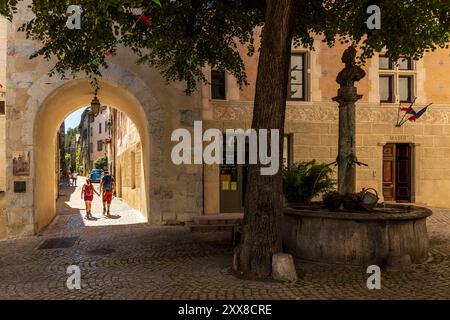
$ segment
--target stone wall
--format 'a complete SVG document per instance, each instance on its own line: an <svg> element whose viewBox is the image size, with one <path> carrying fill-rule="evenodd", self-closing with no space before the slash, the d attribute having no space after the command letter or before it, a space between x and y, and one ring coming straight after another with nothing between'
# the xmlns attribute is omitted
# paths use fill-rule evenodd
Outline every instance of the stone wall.
<svg viewBox="0 0 450 320"><path fill-rule="evenodd" d="M5 148L6 136L6 126L5 115L0 114L0 239L3 239L7 237L7 214L6 207L7 203L6 198L6 190L7 186L6 179L6 152ZM6 95L6 60L7 26L6 18L0 17L0 84L3 84L0 88L0 101L5 101Z"/></svg>
<svg viewBox="0 0 450 320"><path fill-rule="evenodd" d="M414 202L431 206L446 207L450 206L450 200L446 195L450 185L450 167L447 160L450 155L450 105L436 105L415 123L408 123L399 129L395 127L397 115L397 107L378 107L360 103L357 107L357 113L356 142L358 159L369 167L357 167L357 188L368 187L375 188L380 194L382 189L382 148L387 143L411 143L413 147L413 165L412 197ZM322 163L331 163L336 159L337 153L338 125L338 113L337 104L329 103L316 103L309 105L296 106L289 103L287 109L285 134L293 134L294 155L294 161L306 161L314 159ZM222 129L229 128L248 128L251 122L252 112L251 102L233 103L226 102L220 103L216 102L214 108L214 121L209 121L209 126L214 126ZM214 181L216 175L212 172L207 178ZM212 186L209 191L214 192L216 188ZM217 176L217 194L219 189Z"/></svg>
<svg viewBox="0 0 450 320"><path fill-rule="evenodd" d="M116 151L115 163L116 175L115 174L117 196L122 198L129 206L142 211L141 187L139 182L141 178L142 158L142 146L140 137L136 126L124 112L117 111L115 119L116 123L114 124L115 132L112 142Z"/></svg>
<svg viewBox="0 0 450 320"><path fill-rule="evenodd" d="M116 157L116 187L117 195L123 199L127 204L136 209L142 210L141 196L141 188L139 183L137 183L141 177L141 167L142 147L140 142L126 149L126 150Z"/></svg>
<svg viewBox="0 0 450 320"><path fill-rule="evenodd" d="M6 91L6 51L7 23L6 18L0 17L0 85L0 101L5 101ZM0 192L4 192L6 190L5 153L5 116L0 113ZM2 196L0 194L0 202Z"/></svg>

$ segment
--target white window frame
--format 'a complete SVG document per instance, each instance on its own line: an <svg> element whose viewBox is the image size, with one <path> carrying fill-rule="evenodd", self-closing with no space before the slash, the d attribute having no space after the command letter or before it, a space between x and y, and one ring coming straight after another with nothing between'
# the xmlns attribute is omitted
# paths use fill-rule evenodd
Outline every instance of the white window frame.
<svg viewBox="0 0 450 320"><path fill-rule="evenodd" d="M382 76L393 76L393 89L392 87L393 93L393 101L389 102L382 101L379 95L379 102L382 104L396 104L400 103L399 79L403 76L408 77L412 77L412 84L411 101L409 102L404 101L401 103L411 103L414 99L417 94L417 63L411 58L411 70L400 70L393 60L392 63L392 69L380 69L379 64L378 65L378 70L379 74L378 79ZM380 54L378 58L386 56L384 54ZM380 94L380 87L379 92Z"/></svg>

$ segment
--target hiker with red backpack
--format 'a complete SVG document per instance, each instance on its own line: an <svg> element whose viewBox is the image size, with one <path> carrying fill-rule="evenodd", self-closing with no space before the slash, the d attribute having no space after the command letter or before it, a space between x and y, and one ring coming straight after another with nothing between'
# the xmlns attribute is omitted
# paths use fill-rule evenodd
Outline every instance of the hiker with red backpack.
<svg viewBox="0 0 450 320"><path fill-rule="evenodd" d="M102 193L103 209L103 215L107 215L109 218L110 214L110 207L112 200L115 187L115 185L114 178L110 175L108 170L106 169L100 183L100 193Z"/></svg>
<svg viewBox="0 0 450 320"><path fill-rule="evenodd" d="M93 198L95 193L98 195L100 195L95 189L89 178L88 178L82 188L81 197L85 201L86 211L86 219L92 219L91 209L92 205Z"/></svg>

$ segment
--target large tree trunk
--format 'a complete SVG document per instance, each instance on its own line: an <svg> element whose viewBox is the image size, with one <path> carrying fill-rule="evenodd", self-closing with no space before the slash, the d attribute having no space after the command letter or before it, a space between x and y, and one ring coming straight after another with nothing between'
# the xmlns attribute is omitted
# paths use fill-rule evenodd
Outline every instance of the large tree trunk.
<svg viewBox="0 0 450 320"><path fill-rule="evenodd" d="M279 129L280 139L279 148L280 152L279 157L281 164L287 91L288 80L296 0L267 0L267 7L265 25L263 29L262 40L258 69L252 128L257 130L262 129ZM262 176L260 172L260 164L249 166L242 237L241 242L235 253L234 269L246 277L266 278L271 275L272 255L282 250L281 225L283 202L281 169L277 174L270 176ZM270 146L270 134L267 142Z"/></svg>

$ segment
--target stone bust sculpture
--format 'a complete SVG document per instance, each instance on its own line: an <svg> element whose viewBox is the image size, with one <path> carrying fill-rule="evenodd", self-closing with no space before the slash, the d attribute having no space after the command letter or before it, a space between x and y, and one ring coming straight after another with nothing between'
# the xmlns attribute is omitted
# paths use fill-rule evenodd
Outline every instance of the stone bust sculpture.
<svg viewBox="0 0 450 320"><path fill-rule="evenodd" d="M345 67L338 75L336 79L337 83L339 83L341 87L354 87L354 82L360 80L365 77L366 74L364 70L356 64L355 57L356 59L356 50L354 47L350 47L345 50L342 56L341 60L345 63Z"/></svg>

